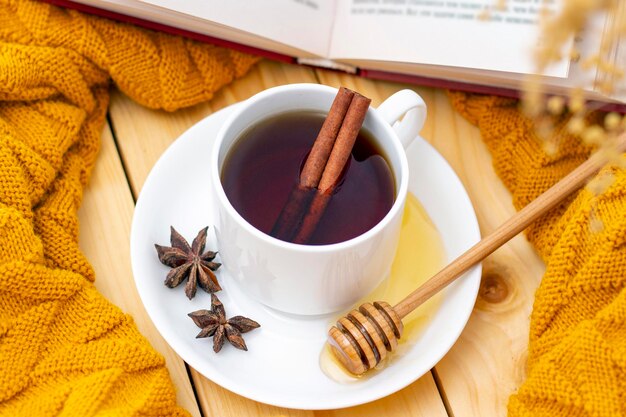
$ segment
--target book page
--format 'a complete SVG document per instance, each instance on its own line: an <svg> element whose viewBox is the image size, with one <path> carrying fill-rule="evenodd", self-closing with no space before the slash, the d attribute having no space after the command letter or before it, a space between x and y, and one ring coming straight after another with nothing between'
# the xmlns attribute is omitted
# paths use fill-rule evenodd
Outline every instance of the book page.
<svg viewBox="0 0 626 417"><path fill-rule="evenodd" d="M335 4L335 0L193 0L139 0L142 2L205 20L250 33L303 50L318 56L326 56L329 48Z"/></svg>
<svg viewBox="0 0 626 417"><path fill-rule="evenodd" d="M538 44L538 22L542 7L546 5L552 13L560 10L561 0L346 0L338 2L329 57L333 59L361 59L403 62L471 68L527 74L536 72L531 53ZM570 60L564 59L546 70L543 75L555 77L567 77Z"/></svg>

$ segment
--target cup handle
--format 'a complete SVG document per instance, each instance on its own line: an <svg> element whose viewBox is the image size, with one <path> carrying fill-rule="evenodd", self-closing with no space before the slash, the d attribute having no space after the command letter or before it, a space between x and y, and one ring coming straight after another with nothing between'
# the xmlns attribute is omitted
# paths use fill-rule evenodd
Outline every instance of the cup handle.
<svg viewBox="0 0 626 417"><path fill-rule="evenodd" d="M405 89L395 93L388 98L377 108L377 112L392 126L405 149L410 145L415 137L419 134L424 124L427 114L427 107L422 97L410 89Z"/></svg>

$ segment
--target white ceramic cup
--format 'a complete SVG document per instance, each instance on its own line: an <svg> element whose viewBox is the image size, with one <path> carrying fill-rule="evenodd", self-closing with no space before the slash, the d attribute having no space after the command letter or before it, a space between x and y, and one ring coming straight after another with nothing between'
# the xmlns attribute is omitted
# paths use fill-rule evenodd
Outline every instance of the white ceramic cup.
<svg viewBox="0 0 626 417"><path fill-rule="evenodd" d="M247 294L269 307L285 312L304 315L315 315L339 311L349 306L370 292L388 276L397 247L408 186L408 164L404 148L419 134L426 117L426 106L422 98L412 90L402 90L391 96L376 109L370 107L362 126L371 133L389 164L395 180L395 200L390 210L380 222L368 231L347 241L326 245L300 245L279 240L260 231L245 220L231 205L222 186L220 175L225 158L244 131L264 119L282 113L307 110L328 112L338 89L316 84L291 84L265 90L242 103L224 123L217 136L210 163L212 192L217 215L215 230L223 266Z"/></svg>

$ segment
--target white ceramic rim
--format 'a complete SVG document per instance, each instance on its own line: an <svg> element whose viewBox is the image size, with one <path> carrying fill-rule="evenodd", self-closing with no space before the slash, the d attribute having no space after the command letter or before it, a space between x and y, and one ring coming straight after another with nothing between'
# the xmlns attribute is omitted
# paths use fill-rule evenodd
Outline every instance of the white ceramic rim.
<svg viewBox="0 0 626 417"><path fill-rule="evenodd" d="M213 183L219 202L236 222L241 227L256 238L264 241L279 248L298 252L313 253L327 253L351 248L358 245L374 236L387 226L403 207L408 190L409 168L405 150L391 125L384 120L370 105L368 112L374 119L375 123L382 125L387 135L391 140L391 145L394 151L398 154L400 162L400 177L394 202L388 213L373 227L364 233L346 241L324 245L305 245L288 242L275 238L258 230L238 213L227 197L220 179L219 164L219 151L224 140L226 131L233 123L246 109L275 94L290 91L297 93L323 92L335 95L339 89L319 84L302 83L284 85L271 88L258 93L242 103L226 120L218 132L211 156L210 164L211 176L215 179Z"/></svg>

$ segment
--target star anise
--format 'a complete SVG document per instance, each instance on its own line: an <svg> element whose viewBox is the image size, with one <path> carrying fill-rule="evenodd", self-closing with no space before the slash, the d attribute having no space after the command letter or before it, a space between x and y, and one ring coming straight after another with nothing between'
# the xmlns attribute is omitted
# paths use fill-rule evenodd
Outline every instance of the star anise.
<svg viewBox="0 0 626 417"><path fill-rule="evenodd" d="M173 268L167 275L164 284L171 288L176 288L185 278L189 278L185 287L185 293L190 300L196 295L197 284L207 292L211 293L222 290L214 273L222 264L213 261L217 253L212 251L202 253L205 247L208 227L201 229L191 245L171 226L171 247L162 246L155 244L159 259L164 264Z"/></svg>
<svg viewBox="0 0 626 417"><path fill-rule="evenodd" d="M213 349L216 353L221 350L225 340L238 349L248 351L247 347L241 334L248 332L261 326L256 321L242 316L236 316L226 320L225 310L223 305L215 294L211 294L211 310L198 310L188 314L192 319L196 325L202 329L196 338L213 337Z"/></svg>

